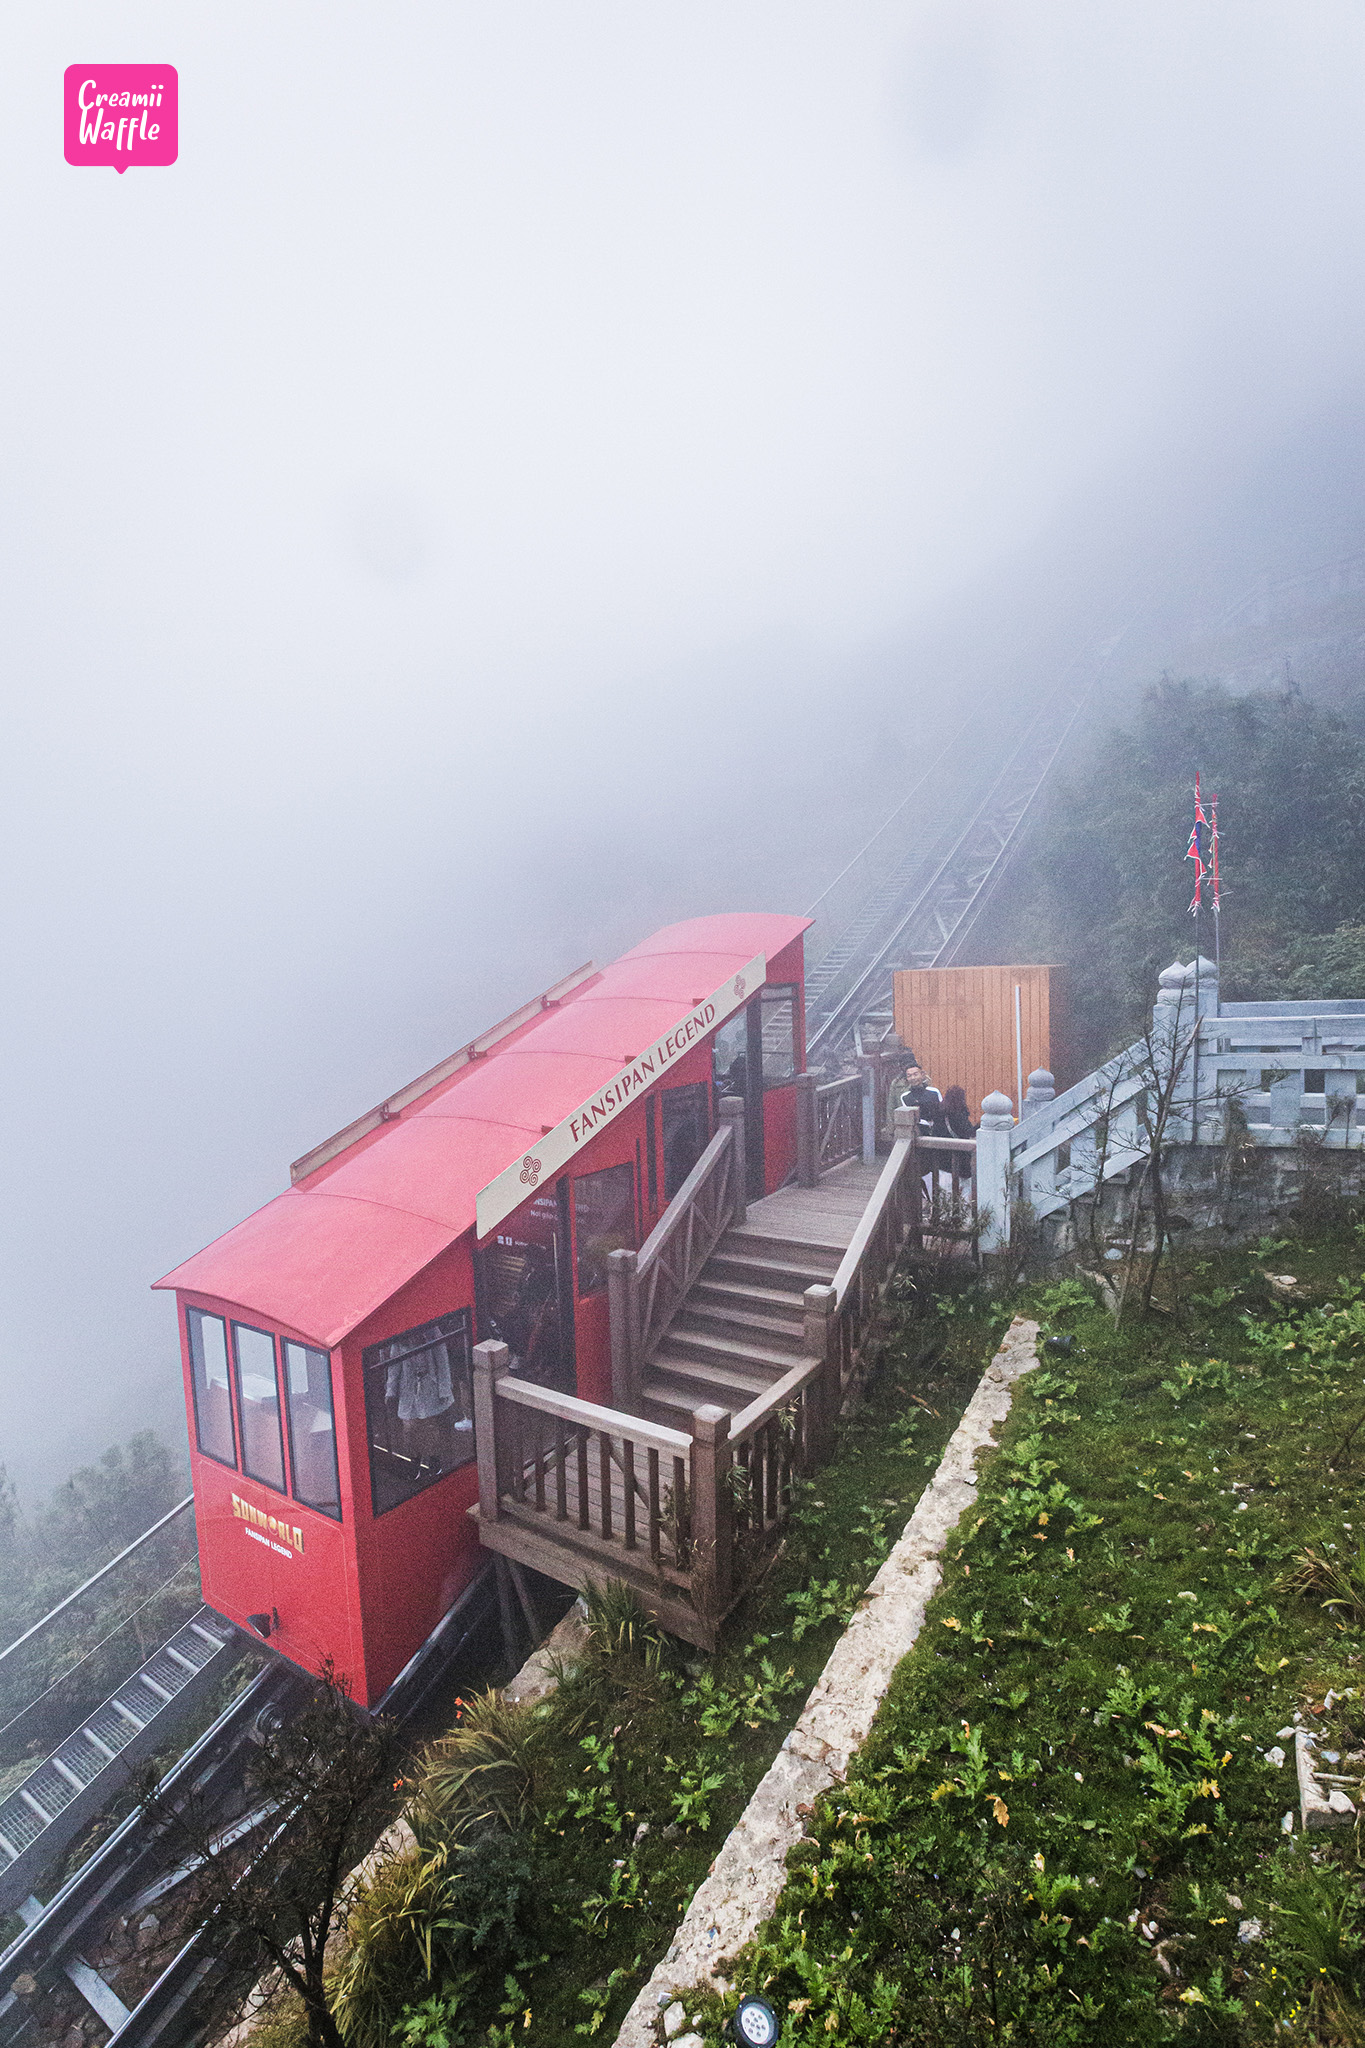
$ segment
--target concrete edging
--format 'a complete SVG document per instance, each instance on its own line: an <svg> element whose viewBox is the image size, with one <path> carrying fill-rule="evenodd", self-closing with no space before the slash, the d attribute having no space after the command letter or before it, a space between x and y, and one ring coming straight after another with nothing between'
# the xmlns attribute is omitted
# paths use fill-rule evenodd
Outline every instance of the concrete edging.
<svg viewBox="0 0 1365 2048"><path fill-rule="evenodd" d="M726 1989L723 1969L771 1915L785 1883L787 1855L803 1835L805 1821L819 1796L846 1777L851 1758L865 1740L899 1662L915 1644L930 1600L942 1580L941 1553L977 1493L976 1457L994 1443L994 1431L1009 1413L1016 1381L1037 1365L1038 1323L1016 1317L985 1372L904 1532L883 1563L783 1745L693 1897L669 1950L633 2003L616 2038L615 2048L657 2048L664 2008L699 1991Z"/></svg>

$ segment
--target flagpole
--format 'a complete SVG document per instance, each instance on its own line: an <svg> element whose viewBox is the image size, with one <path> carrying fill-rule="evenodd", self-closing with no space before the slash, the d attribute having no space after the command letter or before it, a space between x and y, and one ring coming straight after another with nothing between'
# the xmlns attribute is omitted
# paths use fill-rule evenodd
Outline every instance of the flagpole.
<svg viewBox="0 0 1365 2048"><path fill-rule="evenodd" d="M1209 830L1214 856L1214 966L1218 971L1218 1016L1224 1015L1224 919L1222 915L1222 891L1218 877L1218 790L1212 798L1212 813L1214 820Z"/></svg>

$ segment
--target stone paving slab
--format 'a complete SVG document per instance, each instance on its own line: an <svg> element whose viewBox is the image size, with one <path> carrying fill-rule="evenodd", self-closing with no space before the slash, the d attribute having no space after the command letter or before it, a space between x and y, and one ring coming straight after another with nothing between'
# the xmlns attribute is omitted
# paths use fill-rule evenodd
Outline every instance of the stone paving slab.
<svg viewBox="0 0 1365 2048"><path fill-rule="evenodd" d="M976 1460L1009 1412L1016 1380L1037 1365L1038 1323L1016 1317L986 1370L907 1526L878 1572L783 1745L688 1907L672 1946L629 2009L614 2048L656 2048L665 2007L702 1989L724 1990L728 1964L772 1914L786 1879L786 1862L818 1797L845 1778L852 1757L865 1740L897 1665L916 1642L929 1602L942 1579L941 1553L977 1493Z"/></svg>

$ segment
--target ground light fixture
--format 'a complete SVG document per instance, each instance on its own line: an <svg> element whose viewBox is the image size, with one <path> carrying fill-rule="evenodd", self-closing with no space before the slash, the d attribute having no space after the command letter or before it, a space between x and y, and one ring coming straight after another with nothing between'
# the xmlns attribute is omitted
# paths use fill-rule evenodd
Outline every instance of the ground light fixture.
<svg viewBox="0 0 1365 2048"><path fill-rule="evenodd" d="M730 2030L735 2041L745 2048L770 2048L777 2042L779 2031L778 2019L771 2006L764 2000L756 1996L745 1996L740 2002L731 2022Z"/></svg>

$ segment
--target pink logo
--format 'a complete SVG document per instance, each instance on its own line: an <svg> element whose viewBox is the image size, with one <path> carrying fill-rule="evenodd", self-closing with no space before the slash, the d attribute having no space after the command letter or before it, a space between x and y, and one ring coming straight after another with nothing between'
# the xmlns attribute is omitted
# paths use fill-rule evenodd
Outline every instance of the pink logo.
<svg viewBox="0 0 1365 2048"><path fill-rule="evenodd" d="M168 166L176 161L178 153L178 74L173 66L162 64L73 64L64 73L64 155L71 166L112 166L121 174L132 165Z"/></svg>
<svg viewBox="0 0 1365 2048"><path fill-rule="evenodd" d="M741 975L736 975L733 985L734 991L737 998L742 998L745 992L746 986L745 978Z"/></svg>
<svg viewBox="0 0 1365 2048"><path fill-rule="evenodd" d="M519 1177L522 1184L535 1188L541 1172L541 1161L527 1154L523 1161L521 1172Z"/></svg>

